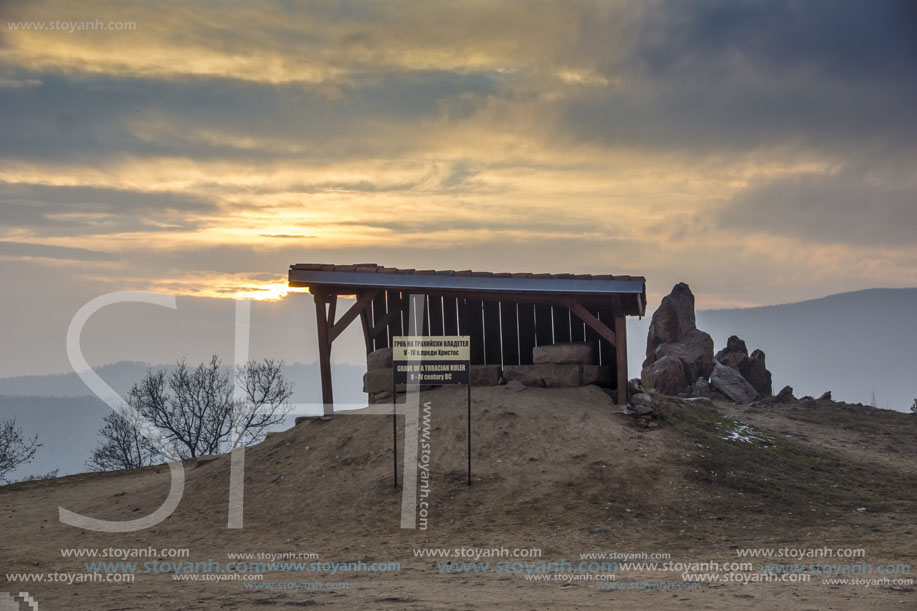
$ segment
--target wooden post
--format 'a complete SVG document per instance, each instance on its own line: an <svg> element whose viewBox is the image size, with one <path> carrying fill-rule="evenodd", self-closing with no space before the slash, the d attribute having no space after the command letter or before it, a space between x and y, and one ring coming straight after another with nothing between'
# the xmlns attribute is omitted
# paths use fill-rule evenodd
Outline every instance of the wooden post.
<svg viewBox="0 0 917 611"><path fill-rule="evenodd" d="M334 414L330 356L331 348L326 310L326 303L327 295L317 292L313 294L315 300L318 337L318 341L321 381L322 387L323 411L325 415Z"/></svg>
<svg viewBox="0 0 917 611"><path fill-rule="evenodd" d="M370 330L367 311L365 308L360 314L361 322L367 355L372 352L372 339L370 335Z"/></svg>
<svg viewBox="0 0 917 611"><path fill-rule="evenodd" d="M616 374L617 378L617 403L622 406L628 402L627 389L628 378L627 355L626 324L626 316L615 316L615 342L617 370Z"/></svg>

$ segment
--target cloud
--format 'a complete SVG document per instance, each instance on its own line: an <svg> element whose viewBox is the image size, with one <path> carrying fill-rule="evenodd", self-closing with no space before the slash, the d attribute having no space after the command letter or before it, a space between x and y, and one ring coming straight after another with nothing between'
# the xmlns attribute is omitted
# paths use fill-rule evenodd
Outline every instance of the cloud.
<svg viewBox="0 0 917 611"><path fill-rule="evenodd" d="M58 259L76 261L110 261L114 258L108 253L79 248L55 246L51 245L22 242L6 241L0 241L0 257L23 258L35 258Z"/></svg>
<svg viewBox="0 0 917 611"><path fill-rule="evenodd" d="M782 178L754 186L742 192L718 214L719 223L726 229L793 237L805 241L878 246L914 244L914 230L917 224L917 177L911 167L900 171L876 170L861 166L845 168L835 173L804 174Z"/></svg>
<svg viewBox="0 0 917 611"><path fill-rule="evenodd" d="M601 68L606 75L622 83L616 87L582 89L563 101L561 112L570 140L707 155L742 154L764 149L806 150L837 158L850 154L854 147L915 152L917 94L917 14L911 2L799 2L776 0L765 2L654 2L645 4L640 21L636 24L627 56ZM588 55L598 57L599 44Z"/></svg>
<svg viewBox="0 0 917 611"><path fill-rule="evenodd" d="M290 262L368 260L419 268L417 261L439 261L439 267L645 273L668 285L684 276L721 279L706 285L724 304L769 299L769 290L789 291L803 268L826 288L846 277L836 261L866 261L858 278L867 283L876 269L895 269L897 283L917 278L909 241L917 119L913 15L907 3L881 2L578 2L283 3L252 2L232 8L169 2L154 5L93 4L97 13L137 23L130 32L5 32L2 83L25 84L5 88L0 123L0 239L117 254L118 260L86 265L82 273L106 286L159 287L196 294L223 294L280 280ZM4 3L3 20L79 19L86 10L55 2ZM759 288L742 284L743 273L752 267L765 279ZM740 254L724 264L722 250ZM779 237L780 253L766 246Z"/></svg>
<svg viewBox="0 0 917 611"><path fill-rule="evenodd" d="M73 185L54 185L0 181L0 222L8 228L15 228L33 235L48 236L70 236L85 233L110 233L130 231L160 232L195 229L198 225L190 216L216 212L217 204L198 194L171 192L148 192L134 189Z"/></svg>
<svg viewBox="0 0 917 611"><path fill-rule="evenodd" d="M536 3L514 0L495 3L479 0L458 4L444 0L357 5L353 3L305 4L256 1L232 6L189 5L177 1L126 7L120 2L102 0L93 4L93 11L111 20L131 20L137 27L121 32L97 32L74 35L66 32L7 30L7 49L9 64L40 72L66 71L93 74L139 75L160 79L215 76L266 83L336 83L348 81L353 75L411 71L444 70L458 74L494 70L511 71L530 66L546 69L577 67L581 36L586 28L596 37L626 30L629 9L621 2L544 0ZM86 9L57 2L9 2L4 8L5 21L62 20L86 20Z"/></svg>
<svg viewBox="0 0 917 611"><path fill-rule="evenodd" d="M852 82L899 81L902 76L913 71L917 57L917 44L913 36L917 28L917 11L908 0L851 0L840 4L831 0L776 0L741 2L694 1L674 4L655 0L639 25L634 54L642 74L685 80L703 79L707 81L801 75Z"/></svg>

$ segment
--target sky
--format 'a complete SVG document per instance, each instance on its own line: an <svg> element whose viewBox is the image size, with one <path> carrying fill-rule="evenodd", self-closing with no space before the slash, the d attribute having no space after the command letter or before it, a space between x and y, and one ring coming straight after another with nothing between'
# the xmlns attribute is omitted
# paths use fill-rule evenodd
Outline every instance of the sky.
<svg viewBox="0 0 917 611"><path fill-rule="evenodd" d="M917 286L917 4L906 1L597 1L161 2L0 2L0 309L0 376L65 370L63 336L71 316L89 299L116 290L148 290L205 299L282 298L288 266L295 262L375 263L400 267L644 275L651 309L676 281L689 282L702 309L784 303L864 288Z"/></svg>

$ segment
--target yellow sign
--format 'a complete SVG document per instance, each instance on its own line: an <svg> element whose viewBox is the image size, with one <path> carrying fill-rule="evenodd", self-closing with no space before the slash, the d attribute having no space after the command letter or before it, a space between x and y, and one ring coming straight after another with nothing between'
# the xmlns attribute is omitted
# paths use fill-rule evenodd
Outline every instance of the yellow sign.
<svg viewBox="0 0 917 611"><path fill-rule="evenodd" d="M393 360L398 361L470 361L470 338L466 336L441 336L437 337L423 336L394 336L393 341Z"/></svg>
<svg viewBox="0 0 917 611"><path fill-rule="evenodd" d="M470 336L395 336L392 341L393 353L393 384L429 384L433 385L456 384L468 384L470 380Z"/></svg>

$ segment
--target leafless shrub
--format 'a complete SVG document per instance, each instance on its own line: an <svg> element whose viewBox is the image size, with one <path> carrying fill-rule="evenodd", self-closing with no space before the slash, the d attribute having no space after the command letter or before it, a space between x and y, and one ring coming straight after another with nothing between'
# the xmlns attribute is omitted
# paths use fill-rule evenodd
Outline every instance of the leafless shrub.
<svg viewBox="0 0 917 611"><path fill-rule="evenodd" d="M9 483L7 476L20 465L26 464L32 460L37 450L41 445L35 436L30 439L24 438L20 427L16 425L15 419L10 419L0 423L0 482Z"/></svg>

